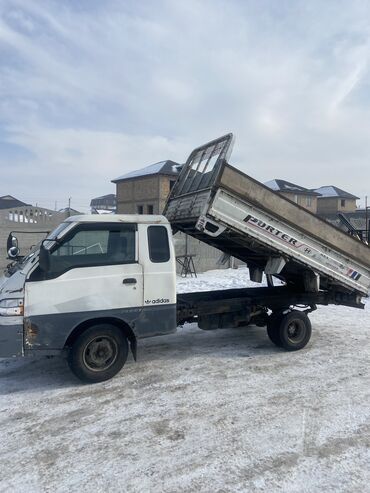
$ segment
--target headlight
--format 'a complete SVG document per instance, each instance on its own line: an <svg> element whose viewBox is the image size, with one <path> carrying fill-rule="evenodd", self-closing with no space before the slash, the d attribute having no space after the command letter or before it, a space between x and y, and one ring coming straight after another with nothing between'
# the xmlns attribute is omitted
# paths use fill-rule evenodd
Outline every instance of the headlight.
<svg viewBox="0 0 370 493"><path fill-rule="evenodd" d="M22 316L24 312L23 300L21 299L5 299L0 301L0 316Z"/></svg>

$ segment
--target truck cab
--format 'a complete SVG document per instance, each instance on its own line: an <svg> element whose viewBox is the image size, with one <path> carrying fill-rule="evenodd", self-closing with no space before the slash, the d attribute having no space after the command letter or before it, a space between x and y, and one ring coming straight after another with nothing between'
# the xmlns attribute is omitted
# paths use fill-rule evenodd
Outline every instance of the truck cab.
<svg viewBox="0 0 370 493"><path fill-rule="evenodd" d="M170 333L176 330L176 284L175 259L170 226L165 217L152 215L114 215L110 216L84 215L70 217L51 233L42 243L39 249L21 262L9 277L4 279L0 289L0 357L25 356L40 354L53 355L66 352L72 371L85 381L100 381L111 377L124 365L130 347L136 357L136 340L143 337Z"/></svg>

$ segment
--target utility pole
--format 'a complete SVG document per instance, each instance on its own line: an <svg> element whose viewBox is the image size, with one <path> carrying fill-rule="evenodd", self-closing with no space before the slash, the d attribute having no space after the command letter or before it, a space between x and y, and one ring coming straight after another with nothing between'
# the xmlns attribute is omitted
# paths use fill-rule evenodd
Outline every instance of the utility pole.
<svg viewBox="0 0 370 493"><path fill-rule="evenodd" d="M68 217L70 217L71 213L70 214L71 204L71 197L69 197L68 202Z"/></svg>

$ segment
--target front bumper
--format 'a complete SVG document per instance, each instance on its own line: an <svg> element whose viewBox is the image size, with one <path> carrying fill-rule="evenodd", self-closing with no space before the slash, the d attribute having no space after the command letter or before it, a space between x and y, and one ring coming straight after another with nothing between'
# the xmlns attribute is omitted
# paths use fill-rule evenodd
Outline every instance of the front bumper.
<svg viewBox="0 0 370 493"><path fill-rule="evenodd" d="M23 355L23 317L19 316L15 316L7 317L0 316L0 358L8 358Z"/></svg>

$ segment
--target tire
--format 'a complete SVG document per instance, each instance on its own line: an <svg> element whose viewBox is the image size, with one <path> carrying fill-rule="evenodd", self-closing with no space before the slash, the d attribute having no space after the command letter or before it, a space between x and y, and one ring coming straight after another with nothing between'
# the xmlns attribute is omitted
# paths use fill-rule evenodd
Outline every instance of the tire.
<svg viewBox="0 0 370 493"><path fill-rule="evenodd" d="M299 350L306 346L310 339L312 331L311 323L306 313L297 310L293 310L282 317L279 327L279 343L285 350L292 351Z"/></svg>
<svg viewBox="0 0 370 493"><path fill-rule="evenodd" d="M281 321L284 316L283 313L279 312L274 312L269 316L267 324L267 332L268 336L272 343L274 343L276 346L281 347L281 343L279 335L279 329Z"/></svg>
<svg viewBox="0 0 370 493"><path fill-rule="evenodd" d="M99 324L90 327L80 334L74 342L68 353L68 363L71 370L75 376L85 383L95 383L105 381L116 375L124 365L127 359L129 347L127 339L119 328L108 324Z"/></svg>

